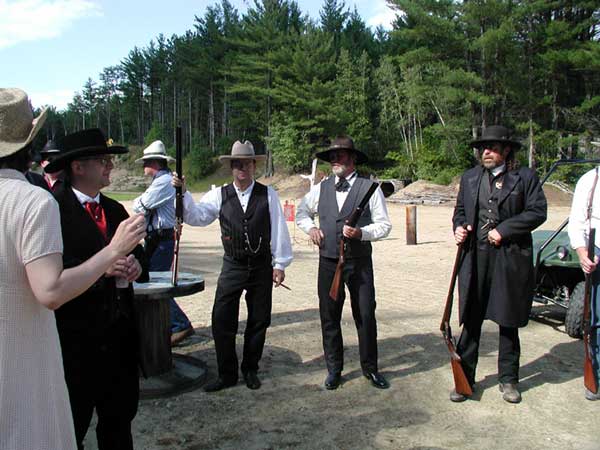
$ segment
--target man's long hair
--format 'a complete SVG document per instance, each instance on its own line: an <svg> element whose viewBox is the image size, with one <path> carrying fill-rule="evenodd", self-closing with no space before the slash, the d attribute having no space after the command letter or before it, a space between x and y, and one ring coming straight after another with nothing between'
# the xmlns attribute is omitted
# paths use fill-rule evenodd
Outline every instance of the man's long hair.
<svg viewBox="0 0 600 450"><path fill-rule="evenodd" d="M0 158L0 168L13 169L24 173L28 170L29 164L32 158L31 155L31 144L29 144L23 148L19 150L15 153L5 157Z"/></svg>

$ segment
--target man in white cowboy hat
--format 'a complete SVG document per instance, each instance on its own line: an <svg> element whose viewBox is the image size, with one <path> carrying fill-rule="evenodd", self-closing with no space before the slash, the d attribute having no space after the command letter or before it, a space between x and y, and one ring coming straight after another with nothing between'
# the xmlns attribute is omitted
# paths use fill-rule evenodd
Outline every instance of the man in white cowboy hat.
<svg viewBox="0 0 600 450"><path fill-rule="evenodd" d="M378 368L377 327L375 313L376 306L371 242L387 237L392 228L382 191L379 187L371 196L356 226L352 227L344 224L362 200L373 183L368 179L357 175L356 166L369 160L364 153L356 148L352 139L346 136L335 138L327 150L317 153L316 157L330 163L333 174L311 189L299 205L296 220L297 225L310 236L313 243L319 247L318 294L325 360L328 372L324 385L327 390L337 389L340 385L344 359L341 326L341 319L345 295L344 284L348 287L353 315L359 339L360 364L364 376L375 388L386 389L389 384ZM337 300L331 299L329 293L339 257L339 246L343 235L346 239L343 279ZM319 227L313 219L317 213L319 217Z"/></svg>
<svg viewBox="0 0 600 450"><path fill-rule="evenodd" d="M35 119L26 93L19 89L0 89L0 203L0 343L0 449L63 449L72 450L76 448L75 436L55 318L53 310L65 304L95 283L109 267L130 251L145 234L143 227L143 216L131 218L120 225L110 243L101 251L70 269L64 269L62 260L63 246L58 205L49 193L27 182L23 174L30 159L31 142L42 127L46 115L45 110Z"/></svg>
<svg viewBox="0 0 600 450"><path fill-rule="evenodd" d="M143 152L143 157L136 160L137 164L143 164L144 174L152 179L151 183L144 193L133 201L133 211L137 213L143 213L147 221L147 236L145 242L146 257L149 261L149 271L167 271L171 270L174 254L175 198L175 189L171 184L171 172L167 164L176 160L167 154L163 142L158 140L151 143ZM195 332L188 318L173 298L170 302L171 326L171 344L175 345Z"/></svg>
<svg viewBox="0 0 600 450"><path fill-rule="evenodd" d="M221 272L218 281L212 315L212 329L218 365L218 378L204 387L208 393L236 385L238 378L238 361L236 349L240 296L245 289L248 314L244 338L244 346L241 370L248 389L259 389L261 384L257 374L265 340L266 332L271 320L273 282L277 288L284 280L286 267L292 262L291 242L278 195L273 188L262 185L254 180L257 160L265 160L265 155L256 155L250 141L236 141L232 147L231 155L220 156L220 161L230 165L233 177L233 183L212 190L203 196L199 203L195 203L187 191L184 197L184 222L191 225L206 226L218 218L221 226L221 238L225 253ZM182 186L181 180L174 173L173 182L174 186Z"/></svg>
<svg viewBox="0 0 600 450"><path fill-rule="evenodd" d="M80 292L76 299L56 310L56 325L60 336L65 374L73 415L77 445L81 449L94 412L98 419L96 433L99 450L120 449L133 449L131 423L137 412L139 393L139 356L137 326L133 312L133 292L132 283L143 275L140 263L143 259L143 249L139 244L131 253L115 262L89 289ZM113 155L127 153L127 148L120 146L107 146L105 135L98 129L88 129L66 135L57 142L62 151L47 167L48 171L65 170L65 185L54 194L59 206L64 249L63 264L68 267L85 260L110 244L120 223L127 220L129 214L120 203L103 195L100 191L110 184L110 175L113 168ZM139 227L146 230L143 219Z"/></svg>
<svg viewBox="0 0 600 450"><path fill-rule="evenodd" d="M498 380L503 399L510 403L520 403L521 395L518 389L520 349L518 329L527 325L533 299L533 282L532 231L546 220L547 202L535 170L517 167L515 153L522 145L511 137L509 131L505 126L494 125L486 128L479 139L471 142L471 146L479 150L480 164L466 171L462 177L453 217L453 226L456 244L463 244L464 254L458 277L460 323L463 327L457 346L457 352L461 357L461 365L470 384L474 385L482 323L486 318L499 324ZM450 401L461 402L468 397L453 390L450 395Z"/></svg>

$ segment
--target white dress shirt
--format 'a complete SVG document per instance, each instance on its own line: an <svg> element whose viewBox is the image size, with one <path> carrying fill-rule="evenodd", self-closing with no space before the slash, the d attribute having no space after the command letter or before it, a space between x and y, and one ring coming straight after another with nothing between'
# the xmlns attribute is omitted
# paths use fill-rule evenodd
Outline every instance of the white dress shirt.
<svg viewBox="0 0 600 450"><path fill-rule="evenodd" d="M368 204L370 209L372 223L361 228L362 235L361 240L366 241L375 241L384 238L389 235L392 227L388 214L383 193L379 186L370 199ZM298 207L296 217L296 225L308 234L311 228L316 227L314 220L315 215L317 214L321 188L320 184L312 186L310 191L303 198ZM344 192L336 191L336 198L339 212L341 210L350 190ZM352 172L346 179L352 187L356 179L356 172ZM335 183L339 182L339 177L335 176Z"/></svg>
<svg viewBox="0 0 600 450"><path fill-rule="evenodd" d="M85 203L92 202L100 203L100 193L98 193L95 197L91 197L84 193L78 190L73 187L71 187L72 190L76 196L78 200L83 207L85 207Z"/></svg>
<svg viewBox="0 0 600 450"><path fill-rule="evenodd" d="M587 247L588 233L590 225L590 220L588 220L588 202L595 176L596 168L585 173L577 183L574 195L569 219L568 230L571 246L575 249L582 247ZM595 246L600 246L600 179L596 187L592 204L591 227L596 229Z"/></svg>
<svg viewBox="0 0 600 450"><path fill-rule="evenodd" d="M272 187L267 186L268 202L270 216L271 236L271 251L273 258L273 265L275 269L284 270L291 262L293 257L290 237L278 196ZM204 195L198 203L194 203L193 199L190 193L186 191L183 201L184 213L184 223L195 226L207 226L218 218L222 203L221 187L217 187ZM255 182L253 181L249 187L243 191L233 184L236 194L245 213Z"/></svg>

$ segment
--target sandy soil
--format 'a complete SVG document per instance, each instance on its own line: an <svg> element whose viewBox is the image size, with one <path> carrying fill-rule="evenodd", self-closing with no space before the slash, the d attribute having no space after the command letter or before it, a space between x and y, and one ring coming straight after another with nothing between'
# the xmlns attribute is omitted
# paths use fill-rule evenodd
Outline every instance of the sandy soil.
<svg viewBox="0 0 600 450"><path fill-rule="evenodd" d="M389 210L394 228L389 238L374 244L380 369L392 384L390 390L375 390L360 374L356 333L348 303L344 309L345 369L342 388L328 392L322 386L326 373L323 359L316 290L318 253L302 232L289 223L296 258L286 273L286 282L293 290L275 289L272 321L259 374L264 386L259 391L248 390L244 384L209 395L200 389L167 399L141 401L133 427L135 449L343 449L536 449L585 450L600 449L600 417L597 404L584 400L582 377L583 344L565 335L559 310L539 305L533 309L536 316L522 332L521 388L524 402L512 406L501 399L496 380L497 325L485 322L474 400L455 405L447 399L453 385L448 353L438 330L456 248L450 231L451 207L418 206L418 246L405 245L405 206L390 203ZM215 377L216 361L210 327L210 315L222 253L217 222L206 228L185 227L182 245L182 270L202 273L207 284L204 292L177 300L193 322L197 334L174 351L199 357L209 365L209 378ZM544 228L559 224L568 212L565 206L552 208ZM238 355L241 351L246 308L241 306ZM88 435L86 448L96 449L93 426ZM454 319L455 335L460 331Z"/></svg>

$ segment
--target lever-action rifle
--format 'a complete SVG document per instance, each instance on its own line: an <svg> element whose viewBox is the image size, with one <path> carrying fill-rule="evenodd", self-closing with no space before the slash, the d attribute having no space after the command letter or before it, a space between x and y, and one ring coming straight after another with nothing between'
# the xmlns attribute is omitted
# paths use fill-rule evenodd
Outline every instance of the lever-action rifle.
<svg viewBox="0 0 600 450"><path fill-rule="evenodd" d="M461 364L461 359L456 350L456 344L451 332L450 319L453 303L453 298L454 290L458 273L462 259L464 242L458 245L458 247L455 260L445 307L440 328L441 331L451 357L451 366L453 374L456 392L468 396L472 395L472 388L468 381Z"/></svg>
<svg viewBox="0 0 600 450"><path fill-rule="evenodd" d="M339 251L339 257L334 276L329 293L330 298L337 301L339 290L341 285L343 272L343 268L345 261L345 248L348 240L343 236L341 237ZM355 227L358 221L371 197L379 185L378 183L372 183L372 184L362 200L355 210L345 222L345 224L351 227Z"/></svg>
<svg viewBox="0 0 600 450"><path fill-rule="evenodd" d="M175 208L175 215L176 217L174 229L174 257L172 269L172 285L177 287L179 258L179 248L183 224L183 200L182 187L176 187ZM179 125L176 130L176 168L177 176L181 179L183 179L182 168L182 131Z"/></svg>
<svg viewBox="0 0 600 450"><path fill-rule="evenodd" d="M593 367L591 353L590 328L592 277L591 273L585 275L584 297L583 308L583 339L585 356L584 363L584 384L586 388L594 394L596 394L598 389ZM592 261L594 261L595 229L590 227L588 242L588 258Z"/></svg>

